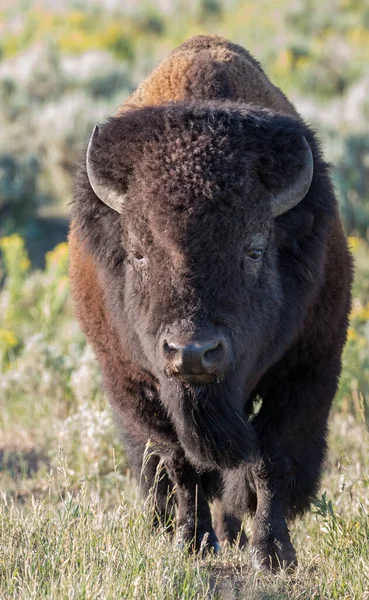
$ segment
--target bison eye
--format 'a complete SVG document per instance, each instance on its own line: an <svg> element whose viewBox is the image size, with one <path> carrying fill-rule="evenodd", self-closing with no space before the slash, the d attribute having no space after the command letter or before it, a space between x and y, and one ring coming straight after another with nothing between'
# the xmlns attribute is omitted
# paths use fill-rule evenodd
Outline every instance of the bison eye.
<svg viewBox="0 0 369 600"><path fill-rule="evenodd" d="M259 261L262 256L263 252L263 250L261 249L249 249L247 253L248 258L249 258L254 261Z"/></svg>

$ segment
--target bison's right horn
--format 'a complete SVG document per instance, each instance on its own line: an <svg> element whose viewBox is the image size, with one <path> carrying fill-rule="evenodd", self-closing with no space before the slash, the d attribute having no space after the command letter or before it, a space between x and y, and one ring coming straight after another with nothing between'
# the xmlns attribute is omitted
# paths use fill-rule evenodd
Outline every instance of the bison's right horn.
<svg viewBox="0 0 369 600"><path fill-rule="evenodd" d="M314 167L312 151L304 136L303 140L304 148L303 166L298 175L295 181L294 181L273 198L272 205L272 212L274 217L276 217L291 209L299 203L306 195L310 187L313 175Z"/></svg>
<svg viewBox="0 0 369 600"><path fill-rule="evenodd" d="M123 209L124 195L118 192L111 183L109 183L96 173L92 158L93 148L99 134L99 127L96 125L91 136L87 149L86 162L87 172L90 184L94 192L99 199L107 205L119 213L121 213Z"/></svg>

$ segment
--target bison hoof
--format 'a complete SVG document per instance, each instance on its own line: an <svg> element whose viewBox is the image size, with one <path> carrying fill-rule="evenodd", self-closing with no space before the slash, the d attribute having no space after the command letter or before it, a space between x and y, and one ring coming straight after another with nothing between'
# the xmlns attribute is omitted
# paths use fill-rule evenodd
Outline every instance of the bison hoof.
<svg viewBox="0 0 369 600"><path fill-rule="evenodd" d="M282 569L291 570L295 569L297 566L297 561L296 554L290 542L285 544L277 540L272 540L265 544L253 545L251 549L251 559L253 567L258 571L269 572L275 572Z"/></svg>
<svg viewBox="0 0 369 600"><path fill-rule="evenodd" d="M178 545L181 549L200 554L204 557L209 554L219 555L221 548L217 536L213 530L205 531L198 530L195 535L191 532L189 532L184 529L179 529L177 536Z"/></svg>

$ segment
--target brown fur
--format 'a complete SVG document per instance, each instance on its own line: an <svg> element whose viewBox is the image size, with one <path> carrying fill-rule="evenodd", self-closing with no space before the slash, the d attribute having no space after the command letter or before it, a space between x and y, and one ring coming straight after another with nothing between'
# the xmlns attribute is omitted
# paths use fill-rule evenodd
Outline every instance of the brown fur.
<svg viewBox="0 0 369 600"><path fill-rule="evenodd" d="M219 36L195 36L177 48L165 59L155 69L142 83L122 107L119 112L129 109L129 105L145 106L161 104L170 101L216 99L225 99L224 89L220 86L218 90L213 85L209 94L209 81L214 74L215 69L222 69L222 74L226 73L230 88L226 97L235 100L241 100L256 107L267 108L296 117L297 113L294 107L280 90L269 81L258 62L243 48ZM213 60L212 70L209 69L209 56ZM202 67L207 64L207 71Z"/></svg>

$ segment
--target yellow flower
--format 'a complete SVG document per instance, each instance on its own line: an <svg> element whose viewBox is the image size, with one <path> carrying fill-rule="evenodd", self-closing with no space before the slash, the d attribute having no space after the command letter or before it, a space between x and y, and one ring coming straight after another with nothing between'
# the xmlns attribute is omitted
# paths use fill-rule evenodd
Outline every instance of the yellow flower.
<svg viewBox="0 0 369 600"><path fill-rule="evenodd" d="M68 268L69 252L68 246L67 242L63 242L58 245L51 251L46 253L46 271L56 271L61 274L62 273L67 273Z"/></svg>
<svg viewBox="0 0 369 600"><path fill-rule="evenodd" d="M349 342L354 341L358 339L358 335L355 329L351 327L348 329L347 340Z"/></svg>
<svg viewBox="0 0 369 600"><path fill-rule="evenodd" d="M71 10L73 11L69 11L66 15L65 20L69 27L80 28L86 27L86 25L88 22L88 17L86 13L80 10Z"/></svg>
<svg viewBox="0 0 369 600"><path fill-rule="evenodd" d="M350 248L355 252L356 251L361 247L362 243L359 237L355 236L350 236L348 239Z"/></svg>
<svg viewBox="0 0 369 600"><path fill-rule="evenodd" d="M18 341L13 331L4 329L0 329L0 348L5 349L6 350L14 347L17 345Z"/></svg>
<svg viewBox="0 0 369 600"><path fill-rule="evenodd" d="M0 238L0 249L4 256L4 261L7 268L8 272L13 272L15 268L19 274L26 274L30 267L30 262L25 247L25 243L22 237L18 234L13 234L6 237Z"/></svg>

